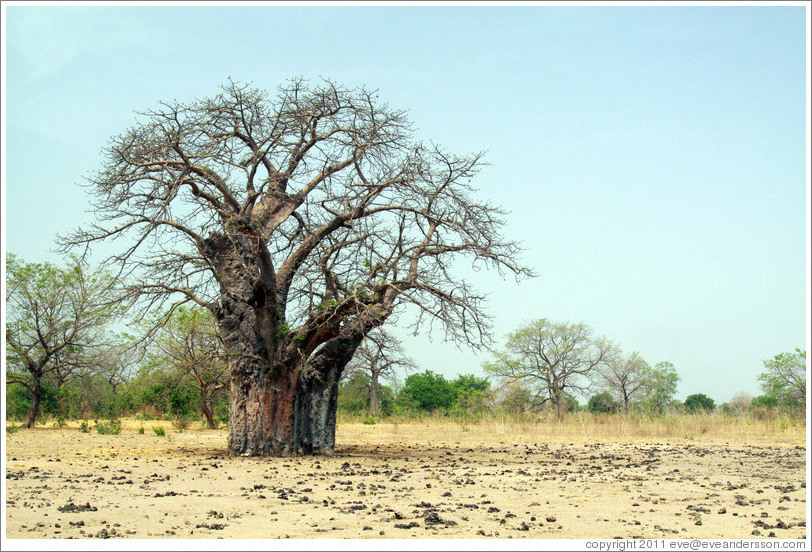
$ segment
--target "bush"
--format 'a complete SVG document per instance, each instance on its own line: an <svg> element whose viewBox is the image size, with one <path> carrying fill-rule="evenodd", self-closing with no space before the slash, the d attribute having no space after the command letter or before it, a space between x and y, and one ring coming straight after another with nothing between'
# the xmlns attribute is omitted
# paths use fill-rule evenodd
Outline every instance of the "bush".
<svg viewBox="0 0 812 552"><path fill-rule="evenodd" d="M165 430L163 426L153 426L152 428L154 432L157 436L161 437L165 436Z"/></svg>
<svg viewBox="0 0 812 552"><path fill-rule="evenodd" d="M502 411L521 414L533 410L534 406L533 398L533 394L530 388L520 381L504 381L498 391L499 395L497 401L498 408Z"/></svg>
<svg viewBox="0 0 812 552"><path fill-rule="evenodd" d="M95 427L96 431L100 434L116 435L120 434L121 428L121 420L110 420L106 422L97 423Z"/></svg>
<svg viewBox="0 0 812 552"><path fill-rule="evenodd" d="M128 410L128 400L125 394L117 393L115 388L106 378L99 375L76 378L68 382L62 389L60 399L62 404L61 411L64 416L77 418L92 415L99 418L114 419L125 414Z"/></svg>
<svg viewBox="0 0 812 552"><path fill-rule="evenodd" d="M351 395L347 393L342 393L340 389L338 399L338 410L348 414L359 414L367 410L368 406L368 399L364 399L360 397Z"/></svg>
<svg viewBox="0 0 812 552"><path fill-rule="evenodd" d="M479 416L488 411L492 398L492 394L490 391L490 384L487 378L479 378L471 374L461 375L451 382L451 386L455 391L455 401L451 412L455 415L472 416Z"/></svg>
<svg viewBox="0 0 812 552"><path fill-rule="evenodd" d="M614 413L618 411L619 405L613 398L609 392L602 392L590 398L587 405L588 412L595 414L598 413Z"/></svg>
<svg viewBox="0 0 812 552"><path fill-rule="evenodd" d="M198 390L187 384L178 381L170 375L159 371L142 375L133 384L133 400L142 410L146 407L150 407L158 414L164 416L169 415L173 417L187 417L197 413L200 401L200 394Z"/></svg>
<svg viewBox="0 0 812 552"><path fill-rule="evenodd" d="M31 405L31 392L28 387L15 383L9 383L6 388L6 415L8 419L19 421L26 419ZM59 393L54 385L50 381L42 381L40 396L40 405L38 415L38 420L43 420L49 416L60 416L59 403Z"/></svg>
<svg viewBox="0 0 812 552"><path fill-rule="evenodd" d="M90 426L88 420L85 420L80 423L79 429L81 433L89 433L90 431Z"/></svg>
<svg viewBox="0 0 812 552"><path fill-rule="evenodd" d="M749 406L750 409L767 408L777 408L779 403L778 397L767 395L762 395L757 397L753 398Z"/></svg>
<svg viewBox="0 0 812 552"><path fill-rule="evenodd" d="M145 428L142 426L141 425L138 429L138 434L144 434L145 432Z"/></svg>
<svg viewBox="0 0 812 552"><path fill-rule="evenodd" d="M190 419L185 416L178 416L172 422L174 427L180 432L185 431L188 427L190 423Z"/></svg>
<svg viewBox="0 0 812 552"><path fill-rule="evenodd" d="M400 394L409 399L421 410L429 412L450 408L456 400L457 393L455 388L441 374L436 374L429 370L421 374L414 374L407 377Z"/></svg>
<svg viewBox="0 0 812 552"><path fill-rule="evenodd" d="M371 379L365 374L358 372L354 372L349 375L349 377L340 383L338 393L338 410L347 414L360 415L368 410L370 393Z"/></svg>
<svg viewBox="0 0 812 552"><path fill-rule="evenodd" d="M695 412L699 410L703 410L708 413L714 409L714 400L701 393L699 394L694 394L687 397L684 404L685 408L690 412Z"/></svg>

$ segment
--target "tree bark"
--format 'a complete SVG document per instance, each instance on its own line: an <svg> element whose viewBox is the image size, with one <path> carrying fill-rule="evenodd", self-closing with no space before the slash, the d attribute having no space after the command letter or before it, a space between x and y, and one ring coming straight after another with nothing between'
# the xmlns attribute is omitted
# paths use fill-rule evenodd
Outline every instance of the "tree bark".
<svg viewBox="0 0 812 552"><path fill-rule="evenodd" d="M564 397L563 393L555 393L555 400L556 416L558 421L562 421L564 417L563 411L563 407Z"/></svg>
<svg viewBox="0 0 812 552"><path fill-rule="evenodd" d="M29 429L34 429L39 410L41 397L41 375L32 372L32 384L30 388L32 394L31 403L26 422L25 427Z"/></svg>
<svg viewBox="0 0 812 552"><path fill-rule="evenodd" d="M204 389L201 389L201 410L206 422L208 429L215 429L212 407L211 403L212 401L211 393Z"/></svg>
<svg viewBox="0 0 812 552"><path fill-rule="evenodd" d="M295 368L283 372L277 369L262 374L261 370L247 375L241 370L232 371L230 413L229 454L246 456L330 454L334 451L339 369L325 375L301 368Z"/></svg>
<svg viewBox="0 0 812 552"><path fill-rule="evenodd" d="M230 422L228 448L230 454L245 456L269 456L333 454L335 447L335 434L339 378L361 338L333 339L308 361L294 364L283 364L265 368L256 359L244 359L231 369Z"/></svg>
<svg viewBox="0 0 812 552"><path fill-rule="evenodd" d="M370 387L369 406L370 414L377 417L380 413L379 379L380 371L372 369L371 372Z"/></svg>

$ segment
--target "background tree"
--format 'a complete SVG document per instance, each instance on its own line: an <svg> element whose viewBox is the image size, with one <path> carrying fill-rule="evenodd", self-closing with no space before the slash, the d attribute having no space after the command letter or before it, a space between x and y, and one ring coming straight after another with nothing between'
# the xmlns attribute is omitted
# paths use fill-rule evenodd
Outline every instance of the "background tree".
<svg viewBox="0 0 812 552"><path fill-rule="evenodd" d="M490 383L487 377L483 379L472 374L461 374L454 380L450 382L455 392L455 408L457 412L467 414L480 414L489 408L492 399L492 395L490 391Z"/></svg>
<svg viewBox="0 0 812 552"><path fill-rule="evenodd" d="M612 413L617 412L620 406L609 392L602 392L591 397L588 402L587 407L588 411L592 413Z"/></svg>
<svg viewBox="0 0 812 552"><path fill-rule="evenodd" d="M495 403L498 409L504 412L511 412L520 414L531 411L540 407L542 405L534 403L533 392L525 382L507 379L502 379L495 391Z"/></svg>
<svg viewBox="0 0 812 552"><path fill-rule="evenodd" d="M92 351L102 343L103 327L116 314L116 308L107 303L114 285L112 279L102 272L88 272L76 261L70 261L64 269L48 263L27 263L9 254L6 259L6 358L7 382L24 386L30 392L30 406L25 426L33 429L39 411L44 379L51 377L62 385L84 367Z"/></svg>
<svg viewBox="0 0 812 552"><path fill-rule="evenodd" d="M456 389L443 375L427 370L422 373L414 374L407 377L402 388L397 397L418 409L428 412L449 409L454 403L456 399Z"/></svg>
<svg viewBox="0 0 812 552"><path fill-rule="evenodd" d="M693 394L687 397L684 404L686 408L689 412L695 412L699 410L703 410L710 413L714 408L714 400L701 393L699 394Z"/></svg>
<svg viewBox="0 0 812 552"><path fill-rule="evenodd" d="M215 429L213 405L217 393L225 389L228 380L227 365L223 346L216 323L211 313L201 308L181 307L175 310L157 335L156 344L164 361L171 366L170 373L174 373L180 383L185 383L196 389L199 398L200 410L209 429Z"/></svg>
<svg viewBox="0 0 812 552"><path fill-rule="evenodd" d="M599 372L599 378L605 386L607 386L618 400L624 411L627 412L633 399L643 394L650 377L650 368L647 362L636 352L627 356L619 352L613 356Z"/></svg>
<svg viewBox="0 0 812 552"><path fill-rule="evenodd" d="M663 361L655 365L655 367L650 369L643 392L643 403L651 410L661 413L668 407L676 393L680 377L672 363L667 361Z"/></svg>
<svg viewBox="0 0 812 552"><path fill-rule="evenodd" d="M540 319L508 335L505 352L496 352L496 360L485 364L485 369L491 373L510 380L527 382L534 390L535 400L543 404L549 400L554 405L558 419L562 419L567 406L567 391L583 392L588 386L588 379L596 369L604 367L611 358L614 348L606 339L593 337L593 331L585 324L555 323L545 319Z"/></svg>
<svg viewBox="0 0 812 552"><path fill-rule="evenodd" d="M369 376L360 371L354 371L343 374L339 387L338 398L338 411L345 412L351 414L359 414L369 411L370 380Z"/></svg>
<svg viewBox="0 0 812 552"><path fill-rule="evenodd" d="M63 239L64 248L87 247L108 239L127 246L108 261L133 283L127 291L145 310L191 302L210 310L217 320L230 364L231 390L228 449L231 454L262 455L333 452L338 382L343 370L366 335L380 325L400 306L416 306L415 327L440 323L449 338L478 348L489 341L489 324L483 309L483 298L459 276L460 260L525 276L531 273L516 262L517 245L501 236L505 213L491 205L475 201L470 183L482 163L481 154L458 156L411 140L412 127L403 112L391 109L368 90L346 89L326 80L314 86L299 78L282 86L274 99L263 91L229 82L216 96L189 103L165 102L143 114L136 125L110 142L102 169L90 180L98 222Z"/></svg>
<svg viewBox="0 0 812 552"><path fill-rule="evenodd" d="M750 408L753 398L749 393L741 392L733 396L730 401L728 406L731 413L737 415L742 415Z"/></svg>
<svg viewBox="0 0 812 552"><path fill-rule="evenodd" d="M126 392L127 385L135 371L140 354L137 339L126 334L105 334L102 344L89 350L84 363L86 369L76 374L66 388L62 398L65 404L64 414L70 413L75 417L86 417L89 409L97 417L117 417L128 411L132 406L131 398Z"/></svg>
<svg viewBox="0 0 812 552"><path fill-rule="evenodd" d="M381 413L381 401L380 397L381 379L392 381L397 377L397 373L401 370L407 373L416 368L414 362L406 356L401 342L382 328L377 328L368 334L345 369L343 378L352 378L357 384L363 381L368 382L368 410L371 415L376 416ZM367 376L366 380L354 377L358 372Z"/></svg>
<svg viewBox="0 0 812 552"><path fill-rule="evenodd" d="M772 359L763 361L766 371L758 376L763 390L768 397L775 397L778 403L784 406L804 408L806 400L806 351L796 348L795 352L789 352L778 354Z"/></svg>

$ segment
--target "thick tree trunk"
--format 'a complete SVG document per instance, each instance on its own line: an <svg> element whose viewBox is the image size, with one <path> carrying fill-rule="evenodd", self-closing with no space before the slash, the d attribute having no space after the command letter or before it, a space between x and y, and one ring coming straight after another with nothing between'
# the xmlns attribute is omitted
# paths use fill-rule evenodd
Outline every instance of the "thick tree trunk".
<svg viewBox="0 0 812 552"><path fill-rule="evenodd" d="M232 370L230 412L229 453L234 455L255 456L303 455L312 454L331 454L335 447L335 431L337 404L338 382L342 367L334 366L326 373L320 373L309 367L295 367L283 371L279 369L268 371L263 375L260 370L246 375L244 370Z"/></svg>
<svg viewBox="0 0 812 552"><path fill-rule="evenodd" d="M563 421L564 415L563 408L564 398L563 394L558 394L555 396L555 400L556 416L558 421Z"/></svg>
<svg viewBox="0 0 812 552"><path fill-rule="evenodd" d="M379 371L373 370L371 372L369 406L370 414L374 416L378 416L380 412L379 381Z"/></svg>
<svg viewBox="0 0 812 552"><path fill-rule="evenodd" d="M340 375L360 341L360 337L356 340L333 340L327 344L307 364L283 365L265 369L257 360L245 359L232 370L230 401L229 453L233 455L256 456L311 455L334 453L338 389Z"/></svg>
<svg viewBox="0 0 812 552"><path fill-rule="evenodd" d="M41 376L34 375L31 388L30 389L32 394L31 403L26 422L25 427L31 429L35 427L36 420L39 411L41 396Z"/></svg>
<svg viewBox="0 0 812 552"><path fill-rule="evenodd" d="M254 250L255 238L241 235L215 236L206 240L220 276L222 293L217 315L223 341L228 353L231 374L230 389L228 450L231 455L262 456L329 454L334 453L338 386L340 375L366 333L383 322L392 310L391 303L371 309L364 320L341 324L337 321L325 323L294 348L280 305L269 301L269 284L261 279Z"/></svg>

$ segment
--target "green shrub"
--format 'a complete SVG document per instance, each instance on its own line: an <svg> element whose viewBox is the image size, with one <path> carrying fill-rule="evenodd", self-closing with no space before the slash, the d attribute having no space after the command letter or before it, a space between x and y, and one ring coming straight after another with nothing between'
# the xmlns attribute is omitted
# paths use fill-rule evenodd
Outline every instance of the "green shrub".
<svg viewBox="0 0 812 552"><path fill-rule="evenodd" d="M363 424L370 425L375 425L376 421L375 417L371 416L368 416L363 419Z"/></svg>
<svg viewBox="0 0 812 552"><path fill-rule="evenodd" d="M490 390L490 384L487 378L480 378L468 373L468 375L460 375L454 380L450 382L451 386L455 391L455 400L451 409L451 414L455 416L473 417L478 417L490 410L489 406L492 400L493 393Z"/></svg>
<svg viewBox="0 0 812 552"><path fill-rule="evenodd" d="M95 427L96 431L100 434L111 435L116 435L120 434L121 428L121 420L110 420L106 422L97 423Z"/></svg>
<svg viewBox="0 0 812 552"><path fill-rule="evenodd" d="M157 436L161 437L165 436L165 430L163 426L153 426L152 428L154 432Z"/></svg>
<svg viewBox="0 0 812 552"><path fill-rule="evenodd" d="M6 426L6 430L7 434L12 434L18 431L21 427L13 424Z"/></svg>
<svg viewBox="0 0 812 552"><path fill-rule="evenodd" d="M173 426L179 431L177 432L182 432L186 430L189 426L190 422L189 418L185 416L179 416L174 418L172 422Z"/></svg>
<svg viewBox="0 0 812 552"><path fill-rule="evenodd" d="M28 414L31 404L31 392L27 386L16 383L9 383L6 388L6 415L8 419L20 421L25 420ZM41 384L40 399L40 404L38 418L41 421L50 416L59 416L59 392L54 384L44 379Z"/></svg>
<svg viewBox="0 0 812 552"><path fill-rule="evenodd" d="M753 398L749 406L751 409L766 408L777 408L779 403L779 398L774 396L768 395L761 395Z"/></svg>
<svg viewBox="0 0 812 552"><path fill-rule="evenodd" d="M440 374L436 374L428 369L424 372L407 377L399 395L413 403L421 410L429 412L450 408L457 398L457 389Z"/></svg>
<svg viewBox="0 0 812 552"><path fill-rule="evenodd" d="M699 410L703 410L710 413L714 408L714 400L701 393L699 394L693 394L687 397L684 404L685 408L690 412L695 412Z"/></svg>
<svg viewBox="0 0 812 552"><path fill-rule="evenodd" d="M613 398L609 392L602 392L591 397L588 402L587 407L588 411L593 414L600 413L613 413L618 411L619 405Z"/></svg>
<svg viewBox="0 0 812 552"><path fill-rule="evenodd" d="M144 434L145 432L145 428L142 426L141 425L138 429L138 434Z"/></svg>
<svg viewBox="0 0 812 552"><path fill-rule="evenodd" d="M88 421L84 419L80 424L79 428L81 433L89 433L90 431L90 426Z"/></svg>

